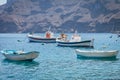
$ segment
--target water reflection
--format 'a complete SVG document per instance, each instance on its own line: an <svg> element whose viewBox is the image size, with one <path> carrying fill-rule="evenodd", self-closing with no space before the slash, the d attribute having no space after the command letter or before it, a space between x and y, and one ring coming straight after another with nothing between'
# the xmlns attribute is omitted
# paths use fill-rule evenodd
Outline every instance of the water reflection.
<svg viewBox="0 0 120 80"><path fill-rule="evenodd" d="M35 66L39 66L39 63L35 61L13 61L6 59L5 58L2 62L2 63L11 64L19 65L32 67Z"/></svg>
<svg viewBox="0 0 120 80"><path fill-rule="evenodd" d="M115 61L120 60L118 58L114 57L109 57L101 58L97 57L99 58L93 57L86 57L78 56L77 54L77 59L82 60L95 60L108 61Z"/></svg>

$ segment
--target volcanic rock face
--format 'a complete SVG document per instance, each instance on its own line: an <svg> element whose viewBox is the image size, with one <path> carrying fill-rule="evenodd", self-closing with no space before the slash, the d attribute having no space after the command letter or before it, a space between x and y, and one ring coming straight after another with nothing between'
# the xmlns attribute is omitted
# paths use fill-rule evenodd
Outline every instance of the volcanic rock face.
<svg viewBox="0 0 120 80"><path fill-rule="evenodd" d="M56 32L73 32L74 30L78 30L78 32L94 32L92 31L99 32L111 32L112 30L117 31L115 30L120 30L120 0L8 0L7 4L0 6L0 32L9 32L13 33L18 32L20 33L25 32L45 32L51 25L52 30ZM114 26L114 30L113 28Z"/></svg>

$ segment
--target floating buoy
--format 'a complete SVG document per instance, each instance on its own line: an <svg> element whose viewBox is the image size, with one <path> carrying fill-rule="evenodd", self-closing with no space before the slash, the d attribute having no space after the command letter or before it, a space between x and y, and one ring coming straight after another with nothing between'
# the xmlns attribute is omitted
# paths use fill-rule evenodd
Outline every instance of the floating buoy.
<svg viewBox="0 0 120 80"><path fill-rule="evenodd" d="M111 36L108 38L112 38L112 34Z"/></svg>
<svg viewBox="0 0 120 80"><path fill-rule="evenodd" d="M40 44L43 45L44 45L44 43Z"/></svg>
<svg viewBox="0 0 120 80"><path fill-rule="evenodd" d="M17 40L19 42L23 42L21 40Z"/></svg>

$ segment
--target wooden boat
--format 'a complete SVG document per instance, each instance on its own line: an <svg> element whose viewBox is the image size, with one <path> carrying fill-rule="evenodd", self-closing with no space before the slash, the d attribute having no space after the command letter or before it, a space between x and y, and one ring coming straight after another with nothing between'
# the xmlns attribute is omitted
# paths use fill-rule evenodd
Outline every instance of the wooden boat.
<svg viewBox="0 0 120 80"><path fill-rule="evenodd" d="M42 37L37 35L37 36L33 34L29 34L27 35L29 40L29 42L34 42L47 43L55 43L56 41L56 39L57 38L53 37L53 32L50 31L50 29L45 33L45 37Z"/></svg>
<svg viewBox="0 0 120 80"><path fill-rule="evenodd" d="M77 33L76 31L75 34L74 33L71 39L72 40L67 40L66 35L64 38L63 36L62 38L63 34L62 35L60 38L55 41L58 43L58 46L71 47L93 47L93 44L94 40L93 39L91 40L81 40L81 38Z"/></svg>
<svg viewBox="0 0 120 80"><path fill-rule="evenodd" d="M3 55L7 58L6 59L10 60L19 61L30 60L31 61L39 56L39 52L35 51L27 52L27 53L22 51L10 50L4 50L0 52L4 54Z"/></svg>
<svg viewBox="0 0 120 80"><path fill-rule="evenodd" d="M105 51L95 50L88 50L90 51L76 49L75 52L76 50L77 57L82 57L95 58L107 58L116 57L116 56L118 53L118 51L116 50Z"/></svg>

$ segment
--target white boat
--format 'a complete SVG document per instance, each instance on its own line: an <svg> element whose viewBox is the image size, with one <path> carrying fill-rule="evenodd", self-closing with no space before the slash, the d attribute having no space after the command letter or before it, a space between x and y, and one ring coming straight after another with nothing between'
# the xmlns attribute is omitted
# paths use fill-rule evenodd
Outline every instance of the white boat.
<svg viewBox="0 0 120 80"><path fill-rule="evenodd" d="M93 40L86 40L84 41L75 42L65 41L57 41L58 45L58 46L71 47L93 47Z"/></svg>
<svg viewBox="0 0 120 80"><path fill-rule="evenodd" d="M51 38L42 37L31 34L26 35L28 36L29 42L34 42L47 43L55 43L56 42L56 38L51 37Z"/></svg>
<svg viewBox="0 0 120 80"><path fill-rule="evenodd" d="M27 52L12 50L4 50L0 52L4 54L3 55L7 58L6 59L10 60L19 61L25 61L23 60L27 61L25 60L29 61L27 60L31 61L39 56L39 52L35 51Z"/></svg>
<svg viewBox="0 0 120 80"><path fill-rule="evenodd" d="M105 51L97 50L88 50L90 51L76 49L75 52L76 50L77 57L82 57L95 58L107 58L116 57L118 53L118 51L116 50Z"/></svg>
<svg viewBox="0 0 120 80"><path fill-rule="evenodd" d="M70 40L67 40L67 36L64 37L63 33L62 36L55 41L58 43L58 46L64 46L64 47L93 47L93 42L94 42L94 39L91 39L91 40L81 40L81 36L78 35L76 31L75 34L72 35L72 38ZM63 37L62 37L63 36Z"/></svg>
<svg viewBox="0 0 120 80"><path fill-rule="evenodd" d="M56 42L56 38L52 35L54 35L53 32L50 31L50 27L49 30L45 33L45 37L43 37L33 34L29 34L27 35L29 40L29 42L34 42L47 43L55 43Z"/></svg>

